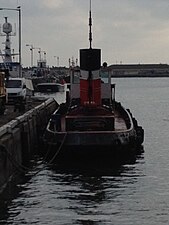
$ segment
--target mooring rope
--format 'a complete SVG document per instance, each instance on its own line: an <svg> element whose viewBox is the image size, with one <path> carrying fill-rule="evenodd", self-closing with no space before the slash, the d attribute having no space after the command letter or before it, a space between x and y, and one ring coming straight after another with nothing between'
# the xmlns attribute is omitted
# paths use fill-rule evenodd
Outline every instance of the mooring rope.
<svg viewBox="0 0 169 225"><path fill-rule="evenodd" d="M36 172L32 175L35 175L40 172L47 166L51 165L56 158L60 152L62 148L66 138L67 134L67 132L66 132L62 141L58 149L55 154L50 161L46 163L47 156L48 156L51 150L51 148L49 148L45 156L40 164L41 165L45 163L45 164L42 168L37 171L36 171L35 167L33 170L31 167L27 167L21 164L14 159L14 157L12 157L11 153L7 150L6 146L2 144L0 144L0 150L4 152L5 153L12 164L18 171L24 173L30 171L34 171Z"/></svg>
<svg viewBox="0 0 169 225"><path fill-rule="evenodd" d="M27 167L18 162L12 155L8 150L6 146L4 144L0 143L0 150L5 153L7 157L11 163L15 168L16 169L20 172L24 173L28 171L36 171L35 167L33 170L31 167ZM40 164L41 166L44 162L45 164L45 166L37 171L35 174L38 173L44 169L44 167L48 165L49 163L46 164L45 158L47 158L48 153L49 155L50 150L51 149L49 149L45 156L45 157ZM43 119L42 118L40 115L40 114L39 110L36 110L37 116L39 119L41 123ZM63 145L63 143L61 143L61 145L58 150L57 153L59 153L61 149L61 148ZM30 129L30 125L28 120L28 129ZM47 109L46 111L45 109L45 113L47 116ZM54 159L53 160L49 162L51 163ZM46 109L46 107L44 108ZM56 153L55 155L57 155ZM65 141L65 138L64 139ZM56 159L56 156L55 157Z"/></svg>
<svg viewBox="0 0 169 225"><path fill-rule="evenodd" d="M53 164L53 162L56 158L60 152L66 139L68 132L66 132L62 141L57 151L50 161L46 164L50 165L52 162ZM55 138L55 137L54 136L54 138Z"/></svg>
<svg viewBox="0 0 169 225"><path fill-rule="evenodd" d="M0 144L0 150L5 153L12 164L18 171L19 169L19 172L24 172L29 169L31 168L29 168L24 166L15 160L14 157L12 157L11 153L7 150L6 146L2 144Z"/></svg>

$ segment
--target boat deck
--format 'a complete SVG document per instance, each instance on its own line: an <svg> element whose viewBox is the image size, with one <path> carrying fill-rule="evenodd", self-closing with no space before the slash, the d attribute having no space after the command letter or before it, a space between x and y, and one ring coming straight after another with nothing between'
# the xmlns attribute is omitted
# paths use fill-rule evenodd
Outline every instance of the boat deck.
<svg viewBox="0 0 169 225"><path fill-rule="evenodd" d="M126 122L125 121L118 113L119 112L116 112L114 117L115 119L115 126L114 124L115 128L115 131L126 130L127 130ZM61 118L61 132L65 132L66 130L66 118L67 117L63 116Z"/></svg>
<svg viewBox="0 0 169 225"><path fill-rule="evenodd" d="M121 130L126 130L127 128L126 124L124 119L117 114L115 114L115 130L119 131L118 130L120 131Z"/></svg>

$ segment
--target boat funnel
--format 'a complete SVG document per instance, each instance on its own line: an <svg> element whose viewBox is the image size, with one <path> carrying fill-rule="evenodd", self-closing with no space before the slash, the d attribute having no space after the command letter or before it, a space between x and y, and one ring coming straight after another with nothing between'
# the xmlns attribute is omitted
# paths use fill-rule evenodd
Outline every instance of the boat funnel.
<svg viewBox="0 0 169 225"><path fill-rule="evenodd" d="M92 71L99 70L101 66L101 49L80 49L80 69L83 70L88 71Z"/></svg>

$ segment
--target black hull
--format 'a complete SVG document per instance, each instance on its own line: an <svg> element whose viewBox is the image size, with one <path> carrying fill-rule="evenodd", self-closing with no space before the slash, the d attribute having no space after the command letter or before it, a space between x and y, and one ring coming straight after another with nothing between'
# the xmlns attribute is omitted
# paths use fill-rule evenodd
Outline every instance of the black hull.
<svg viewBox="0 0 169 225"><path fill-rule="evenodd" d="M48 142L48 144L44 145L43 155L46 160L52 162L50 163L57 162L78 163L99 163L104 164L108 163L112 164L120 163L128 159L135 158L136 155L140 155L144 150L143 151L143 146L132 144L124 146L115 145L109 146L100 146L102 147L96 146L75 146L67 147L59 145L55 145L51 144L51 146Z"/></svg>

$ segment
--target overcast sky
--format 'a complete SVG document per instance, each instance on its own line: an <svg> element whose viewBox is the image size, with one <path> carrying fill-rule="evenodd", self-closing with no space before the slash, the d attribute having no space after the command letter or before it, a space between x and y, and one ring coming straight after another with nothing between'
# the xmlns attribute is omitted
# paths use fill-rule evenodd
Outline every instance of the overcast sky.
<svg viewBox="0 0 169 225"><path fill-rule="evenodd" d="M124 63L122 64L145 63L169 63L169 0L92 0L93 34L93 47L102 48L102 61L106 61L109 64ZM79 57L79 49L89 47L88 38L88 22L89 0L0 0L0 7L5 7L16 8L19 4L22 8L22 63L25 67L30 65L30 51L26 44L33 44L34 47L39 47L47 53L47 61L50 66L57 64L56 56L60 58L59 63L63 66L68 66L68 62L69 58L74 57L75 59ZM17 11L6 11L4 10L0 12L0 23L3 24L4 20L4 16L8 16L9 22L18 24L18 15ZM18 45L17 36L12 38L12 47L17 51ZM0 49L3 50L4 46L2 43L5 37L0 37ZM37 50L34 50L34 65L38 57Z"/></svg>

